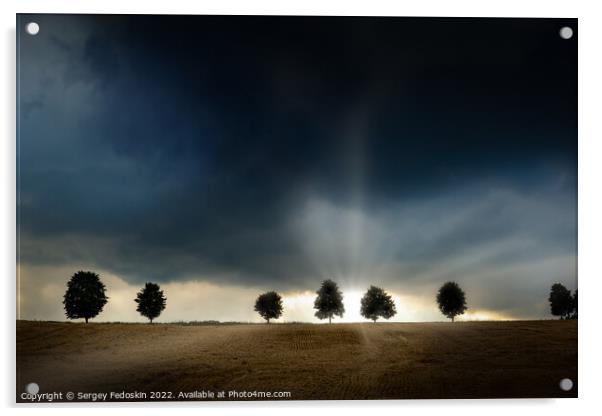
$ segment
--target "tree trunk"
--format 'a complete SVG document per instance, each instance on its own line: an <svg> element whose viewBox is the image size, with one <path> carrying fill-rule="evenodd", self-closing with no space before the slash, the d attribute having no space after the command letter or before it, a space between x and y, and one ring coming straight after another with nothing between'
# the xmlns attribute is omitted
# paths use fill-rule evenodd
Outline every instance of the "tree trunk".
<svg viewBox="0 0 602 416"><path fill-rule="evenodd" d="M451 318L453 324L454 320L454 317L453 316Z"/></svg>
<svg viewBox="0 0 602 416"><path fill-rule="evenodd" d="M153 323L153 319L151 318L149 318L150 322L151 325Z"/></svg>
<svg viewBox="0 0 602 416"><path fill-rule="evenodd" d="M376 323L377 319L375 318L374 317L373 322Z"/></svg>
<svg viewBox="0 0 602 416"><path fill-rule="evenodd" d="M331 318L329 315L329 325L331 322Z"/></svg>
<svg viewBox="0 0 602 416"><path fill-rule="evenodd" d="M267 318L267 324L270 324L270 320L271 319Z"/></svg>

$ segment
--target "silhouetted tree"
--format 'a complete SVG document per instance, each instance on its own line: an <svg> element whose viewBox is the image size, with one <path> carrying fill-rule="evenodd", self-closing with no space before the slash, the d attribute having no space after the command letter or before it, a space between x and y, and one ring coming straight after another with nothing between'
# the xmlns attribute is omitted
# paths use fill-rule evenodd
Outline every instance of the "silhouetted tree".
<svg viewBox="0 0 602 416"><path fill-rule="evenodd" d="M153 319L157 318L166 307L166 297L158 284L148 282L142 290L137 293L137 297L134 300L138 305L136 309L141 315L149 319L152 324Z"/></svg>
<svg viewBox="0 0 602 416"><path fill-rule="evenodd" d="M64 296L63 302L67 318L72 319L84 318L86 323L101 312L108 299L105 294L105 285L101 282L98 274L90 271L79 271L71 277L67 284L67 290Z"/></svg>
<svg viewBox="0 0 602 416"><path fill-rule="evenodd" d="M549 297L550 309L552 315L561 317L559 319L568 319L576 308L576 296L574 299L570 291L563 285L559 283L556 283L552 285Z"/></svg>
<svg viewBox="0 0 602 416"><path fill-rule="evenodd" d="M382 317L388 319L396 314L396 308L394 302L391 297L381 288L373 286L369 288L361 300L361 315L376 322L379 317Z"/></svg>
<svg viewBox="0 0 602 416"><path fill-rule="evenodd" d="M273 291L260 294L256 301L254 310L257 311L262 318L266 319L268 325L270 323L270 319L277 319L281 316L283 309L282 300L280 295Z"/></svg>
<svg viewBox="0 0 602 416"><path fill-rule="evenodd" d="M330 280L323 281L320 289L316 292L318 296L315 300L313 308L318 310L314 315L320 319L328 318L330 323L333 316L337 316L342 317L345 311L343 303L343 296L336 283Z"/></svg>
<svg viewBox="0 0 602 416"><path fill-rule="evenodd" d="M572 312L571 319L578 319L578 292L579 291L575 290L572 301Z"/></svg>
<svg viewBox="0 0 602 416"><path fill-rule="evenodd" d="M455 316L463 314L467 310L465 294L458 284L455 282L446 282L439 290L436 298L439 308L443 315L449 318L454 322Z"/></svg>

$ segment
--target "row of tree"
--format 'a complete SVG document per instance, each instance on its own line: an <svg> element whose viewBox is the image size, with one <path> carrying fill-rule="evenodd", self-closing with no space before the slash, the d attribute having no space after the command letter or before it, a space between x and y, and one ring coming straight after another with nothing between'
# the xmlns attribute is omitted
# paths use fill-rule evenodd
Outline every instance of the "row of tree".
<svg viewBox="0 0 602 416"><path fill-rule="evenodd" d="M86 323L101 312L108 301L105 287L98 274L90 271L78 271L69 280L63 302L66 314L69 319L84 319ZM331 280L324 280L317 292L317 296L314 302L315 316L320 319L328 319L330 324L334 316L343 317L345 310L343 302L343 295L337 284ZM361 300L361 315L375 322L380 318L389 319L397 313L395 304L391 296L380 287L370 286ZM456 282L445 282L435 296L440 312L453 322L456 316L464 314L467 308L465 293ZM136 310L151 322L160 315L166 306L166 298L157 283L146 283L134 300L137 305ZM551 313L561 319L577 319L577 289L573 294L561 284L557 283L552 286L549 298ZM259 295L255 303L255 310L269 324L271 319L278 319L283 313L282 297L274 290Z"/></svg>
<svg viewBox="0 0 602 416"><path fill-rule="evenodd" d="M362 316L375 322L380 318L389 319L397 313L395 304L391 296L380 287L370 286L362 298L360 312ZM331 280L325 280L317 292L317 296L314 302L315 316L320 319L328 319L330 324L334 316L343 317L344 311L343 296L337 284ZM447 282L442 286L437 294L437 302L442 313L453 321L456 316L464 313L467 308L465 294L456 282ZM269 323L271 319L278 319L283 314L283 305L281 296L273 291L260 294L255 303L255 311Z"/></svg>
<svg viewBox="0 0 602 416"><path fill-rule="evenodd" d="M66 315L69 319L84 319L86 323L92 318L99 314L108 301L105 285L100 279L98 274L90 271L79 271L71 277L67 284L67 290L64 296L63 303L65 309ZM163 293L158 284L147 282L134 300L137 305L136 310L143 316L149 319L152 324L153 319L157 318L166 307L166 298Z"/></svg>
<svg viewBox="0 0 602 416"><path fill-rule="evenodd" d="M78 271L69 279L63 301L66 315L69 319L82 319L86 322L100 313L108 301L106 294L106 288L98 274L90 271ZM343 317L345 310L343 302L343 295L337 284L331 280L325 280L318 291L314 304L315 316L321 319L328 319L330 324L335 316ZM381 288L371 285L361 300L361 315L375 322L380 318L389 319L397 313L394 301L390 295ZM166 306L166 298L158 284L147 282L134 300L137 305L136 310L151 322L160 315ZM437 302L442 313L453 320L456 315L463 314L466 309L466 302L464 292L455 282L448 282L442 286L437 295ZM281 296L273 291L260 294L255 303L255 311L269 323L271 319L277 319L283 314L283 304Z"/></svg>

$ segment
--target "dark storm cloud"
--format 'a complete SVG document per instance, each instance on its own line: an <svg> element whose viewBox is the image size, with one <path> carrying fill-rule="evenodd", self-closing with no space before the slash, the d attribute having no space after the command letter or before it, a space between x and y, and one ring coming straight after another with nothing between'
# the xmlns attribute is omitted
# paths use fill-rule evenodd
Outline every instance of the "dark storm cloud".
<svg viewBox="0 0 602 416"><path fill-rule="evenodd" d="M448 264L485 246L505 243L472 272L547 258L576 255L576 40L564 41L556 32L570 20L415 19L77 16L35 16L42 29L37 37L20 36L20 190L21 260L26 263L89 265L111 270L132 281L201 278L208 280L302 288L320 278L313 245L332 252L342 270L353 275L372 244L388 254L386 280L395 284L421 276L425 282L438 279L430 266ZM307 229L337 234L317 243ZM427 231L433 223L447 232L428 238ZM373 263L386 260L375 252ZM307 225L325 221L317 230Z"/></svg>

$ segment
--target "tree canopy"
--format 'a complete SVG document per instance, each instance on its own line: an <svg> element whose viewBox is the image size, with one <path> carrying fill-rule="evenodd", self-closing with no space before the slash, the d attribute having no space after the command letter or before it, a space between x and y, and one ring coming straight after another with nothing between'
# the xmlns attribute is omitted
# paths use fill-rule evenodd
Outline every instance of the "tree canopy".
<svg viewBox="0 0 602 416"><path fill-rule="evenodd" d="M64 296L63 302L67 318L72 319L78 319L83 318L87 324L89 319L98 315L102 310L108 299L105 293L105 285L101 282L98 274L91 271L79 271L71 277L67 284L67 290Z"/></svg>
<svg viewBox="0 0 602 416"><path fill-rule="evenodd" d="M465 293L456 282L446 282L439 290L436 298L439 308L443 315L451 319L453 323L456 316L464 313L467 309L466 302Z"/></svg>
<svg viewBox="0 0 602 416"><path fill-rule="evenodd" d="M576 289L573 295L572 304L572 313L571 318L573 319L577 319L578 317L578 290Z"/></svg>
<svg viewBox="0 0 602 416"><path fill-rule="evenodd" d="M550 309L552 315L561 317L559 319L564 319L577 318L577 290L573 296L570 291L563 285L559 283L556 283L552 285L549 297Z"/></svg>
<svg viewBox="0 0 602 416"><path fill-rule="evenodd" d="M380 317L388 319L396 314L396 309L395 304L390 295L385 292L382 288L371 286L369 288L361 300L361 315L376 322L376 320Z"/></svg>
<svg viewBox="0 0 602 416"><path fill-rule="evenodd" d="M283 306L281 297L277 292L271 291L259 295L256 301L254 310L258 312L261 317L266 320L269 325L271 319L278 319L281 315L283 310Z"/></svg>
<svg viewBox="0 0 602 416"><path fill-rule="evenodd" d="M314 309L316 309L315 316L321 319L328 318L330 324L333 317L336 316L342 317L345 311L343 303L343 298L342 293L335 282L331 280L324 280L320 288L317 292L317 296L314 303Z"/></svg>
<svg viewBox="0 0 602 416"><path fill-rule="evenodd" d="M166 307L166 297L158 284L148 282L142 290L138 292L135 301L138 305L136 309L141 315L149 319L152 324L153 319L157 318Z"/></svg>

